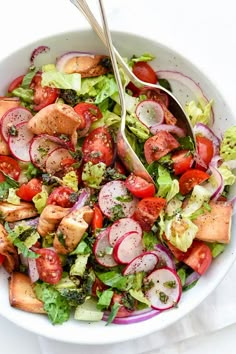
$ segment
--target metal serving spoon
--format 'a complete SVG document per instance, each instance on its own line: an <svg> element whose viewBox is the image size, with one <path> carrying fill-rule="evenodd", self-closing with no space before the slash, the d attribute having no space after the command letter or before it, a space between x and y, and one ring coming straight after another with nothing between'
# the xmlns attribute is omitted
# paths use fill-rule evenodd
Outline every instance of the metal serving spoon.
<svg viewBox="0 0 236 354"><path fill-rule="evenodd" d="M172 114L176 117L178 124L185 128L187 134L195 141L194 135L190 121L184 110L179 102L172 93L163 87L157 84L152 84L142 81L135 76L116 49L113 47L110 33L107 22L103 4L101 0L99 2L103 25L104 31L103 30L97 21L85 0L70 0L83 14L104 44L108 48L113 68L119 91L121 110L121 123L117 138L117 151L119 156L129 171L136 173L135 174L153 182L152 178L130 145L125 134L126 106L125 108L124 90L121 81L116 60L117 60L127 76L134 85L139 88L143 88L158 89L168 95L169 99L169 108Z"/></svg>

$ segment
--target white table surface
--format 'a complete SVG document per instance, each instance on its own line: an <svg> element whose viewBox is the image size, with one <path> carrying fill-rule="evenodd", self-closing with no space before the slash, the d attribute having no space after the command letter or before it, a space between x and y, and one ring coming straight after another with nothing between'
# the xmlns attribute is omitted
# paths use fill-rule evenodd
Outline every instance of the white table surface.
<svg viewBox="0 0 236 354"><path fill-rule="evenodd" d="M164 1L150 0L105 0L110 25L112 29L142 34L170 46L180 52L206 73L214 81L217 86L222 88L222 93L236 113L236 97L235 93L236 73L236 23L235 19L236 7L234 0L215 1L207 0L190 1L186 0L168 0ZM82 16L68 0L10 0L1 0L0 21L1 38L0 43L0 57L3 57L26 43L50 34L78 28L89 28L88 24ZM236 336L235 338L236 324L207 336L203 336L187 340L162 350L164 354L198 354L207 352L216 354L229 353L235 353ZM8 354L41 354L36 335L21 329L0 316L0 331L1 353ZM93 5L96 5L96 1L92 0Z"/></svg>

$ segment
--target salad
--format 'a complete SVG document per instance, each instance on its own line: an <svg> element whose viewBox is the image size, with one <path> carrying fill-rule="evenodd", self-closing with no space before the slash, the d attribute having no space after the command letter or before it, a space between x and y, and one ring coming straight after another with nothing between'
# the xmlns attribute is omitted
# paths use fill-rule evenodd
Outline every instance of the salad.
<svg viewBox="0 0 236 354"><path fill-rule="evenodd" d="M55 62L40 66L35 64L35 59L50 48L41 46L32 53L29 69L11 82L4 97L0 97L0 231L0 264L9 274L9 299L11 306L24 311L47 315L52 324L61 324L69 320L72 310L74 319L88 322L103 320L107 323L127 324L147 320L165 310L181 306L181 293L192 288L211 266L213 259L221 254L230 240L232 215L235 198L229 198L229 190L236 180L233 171L236 165L236 126L228 128L220 138L211 130L214 123L213 101L208 101L197 84L192 80L180 73L169 71L156 71L151 67L152 55L145 53L139 57L134 56L127 61L136 76L146 82L159 83L171 91L172 80L180 80L183 84L199 91L199 102L191 101L186 104L186 110L193 126L196 142L191 139L169 109L168 96L156 89L135 87L120 69L125 92L127 112L126 134L129 142L152 177L154 184L127 170L122 159L116 153L116 139L121 117L118 91L109 56L79 52L65 53Z"/></svg>

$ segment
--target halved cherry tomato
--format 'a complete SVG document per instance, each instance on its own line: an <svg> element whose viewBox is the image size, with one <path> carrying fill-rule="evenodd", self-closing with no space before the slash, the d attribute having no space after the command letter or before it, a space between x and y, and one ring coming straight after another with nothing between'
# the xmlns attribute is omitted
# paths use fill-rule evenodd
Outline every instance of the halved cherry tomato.
<svg viewBox="0 0 236 354"><path fill-rule="evenodd" d="M71 201L70 198L71 194L74 193L75 193L74 190L66 186L61 186L56 188L55 188L49 196L47 201L47 205L51 204L59 206L66 208L68 208L72 207L75 203L75 201Z"/></svg>
<svg viewBox="0 0 236 354"><path fill-rule="evenodd" d="M126 88L131 91L132 91L133 95L133 96L138 97L140 94L141 90L137 87L131 82L130 81Z"/></svg>
<svg viewBox="0 0 236 354"><path fill-rule="evenodd" d="M100 127L93 130L85 139L82 146L83 158L85 162L91 161L94 164L101 162L105 163L108 166L112 164L113 158L114 153L113 142L112 138L107 128L103 127Z"/></svg>
<svg viewBox="0 0 236 354"><path fill-rule="evenodd" d="M141 80L146 82L155 84L157 81L157 76L155 72L151 66L146 62L136 62L138 63L134 63L132 70L135 75Z"/></svg>
<svg viewBox="0 0 236 354"><path fill-rule="evenodd" d="M182 195L185 195L191 192L195 185L200 184L205 181L210 177L206 172L196 169L191 169L187 171L180 177L179 182L180 191Z"/></svg>
<svg viewBox="0 0 236 354"><path fill-rule="evenodd" d="M40 257L36 258L36 262L37 268L39 275L39 277L41 280L50 284L57 284L61 279L63 270L62 267L60 259L57 253L54 251L50 249L43 248L35 251L38 255L39 253Z"/></svg>
<svg viewBox="0 0 236 354"><path fill-rule="evenodd" d="M36 178L33 178L27 183L22 184L16 192L17 196L18 196L25 201L32 201L32 199L34 196L42 191L42 181Z"/></svg>
<svg viewBox="0 0 236 354"><path fill-rule="evenodd" d="M129 174L131 175L126 179L125 184L126 188L135 196L138 198L143 198L154 197L155 193L155 188L154 184L147 181L141 177L137 176L133 174Z"/></svg>
<svg viewBox="0 0 236 354"><path fill-rule="evenodd" d="M100 209L97 205L94 205L93 210L94 208L93 220L92 218L91 227L93 232L95 232L97 228L102 228L103 224L103 215Z"/></svg>
<svg viewBox="0 0 236 354"><path fill-rule="evenodd" d="M133 216L134 219L139 222L140 225L144 231L150 231L154 223L157 219L161 211L166 205L166 200L163 198L156 197L152 197L150 198L145 198L138 202L136 209Z"/></svg>
<svg viewBox="0 0 236 354"><path fill-rule="evenodd" d="M92 296L97 297L97 291L102 292L108 288L104 283L102 283L100 279L96 277L94 282L92 286L92 291L91 289Z"/></svg>
<svg viewBox="0 0 236 354"><path fill-rule="evenodd" d="M187 252L184 252L180 250L173 245L166 239L165 240L165 241L167 245L171 252L178 261L181 262L183 261L187 254Z"/></svg>
<svg viewBox="0 0 236 354"><path fill-rule="evenodd" d="M169 132L165 131L159 131L157 134L148 139L147 140L144 145L144 153L148 164L152 163L154 161L159 160L159 159L167 154L171 151L179 147L179 143Z"/></svg>
<svg viewBox="0 0 236 354"><path fill-rule="evenodd" d="M114 166L115 170L120 174L126 175L127 172L124 166L120 161L116 160Z"/></svg>
<svg viewBox="0 0 236 354"><path fill-rule="evenodd" d="M196 168L200 169L207 170L209 164L214 154L214 149L213 142L209 139L205 137L200 136L196 136L197 150L200 158L205 166L205 168L201 165L197 163L196 166Z"/></svg>
<svg viewBox="0 0 236 354"><path fill-rule="evenodd" d="M5 256L1 254L0 255L0 267L2 265L5 259Z"/></svg>
<svg viewBox="0 0 236 354"><path fill-rule="evenodd" d="M75 113L82 115L86 120L86 116L93 122L101 118L102 118L102 113L99 108L95 105L91 103L81 102L82 103L78 103L74 108L74 110L77 112Z"/></svg>
<svg viewBox="0 0 236 354"><path fill-rule="evenodd" d="M174 163L173 162L173 167L175 175L179 175L184 173L185 172L190 169L193 163L193 157L189 150L181 150L174 153L173 152L172 159Z"/></svg>
<svg viewBox="0 0 236 354"><path fill-rule="evenodd" d="M19 87L22 83L23 79L25 75L21 75L21 76L16 77L10 84L8 88L8 92L10 93L15 89Z"/></svg>
<svg viewBox="0 0 236 354"><path fill-rule="evenodd" d="M188 253L187 257L185 257L182 261L190 267L195 271L201 275L205 273L209 267L212 261L212 256L210 248L203 242L201 241L194 240L189 252Z"/></svg>
<svg viewBox="0 0 236 354"><path fill-rule="evenodd" d="M0 156L0 178L0 182L3 182L5 179L4 173L12 178L16 180L18 180L21 170L19 165L17 161L12 158L8 156ZM2 170L3 173L1 173Z"/></svg>
<svg viewBox="0 0 236 354"><path fill-rule="evenodd" d="M123 300L122 302L123 296L124 295L120 294L114 293L111 302L111 306L115 304L115 303L119 303L120 305L119 309L116 315L116 317L126 317L130 316L135 309L130 310L126 307L123 304ZM136 306L136 301L135 304Z"/></svg>
<svg viewBox="0 0 236 354"><path fill-rule="evenodd" d="M59 95L60 90L56 88L48 87L42 87L41 83L42 79L42 77L40 73L36 74L32 80L30 87L34 90L34 104L35 102L34 108L33 106L34 111L39 111L43 108L55 102Z"/></svg>

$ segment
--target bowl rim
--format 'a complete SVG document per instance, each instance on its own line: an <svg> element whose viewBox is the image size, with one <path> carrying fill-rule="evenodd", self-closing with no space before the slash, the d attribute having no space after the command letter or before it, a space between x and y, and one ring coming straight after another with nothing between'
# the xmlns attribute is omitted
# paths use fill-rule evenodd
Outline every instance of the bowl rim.
<svg viewBox="0 0 236 354"><path fill-rule="evenodd" d="M216 280L208 285L206 292L202 292L197 298L193 299L191 309L187 307L183 307L182 310L176 313L174 320L169 323L163 322L163 324L159 325L158 329L154 328L149 328L149 326L145 326L141 334L137 331L125 331L130 333L127 335L119 336L119 338L108 337L104 338L100 338L96 342L90 343L87 338L75 338L71 339L70 337L62 338L52 335L52 332L47 333L40 327L37 332L32 328L31 328L29 323L22 323L21 320L16 317L7 315L7 311L0 309L0 315L1 315L18 326L37 335L41 336L61 342L65 342L73 344L90 345L96 345L113 344L117 343L141 338L162 330L174 324L191 312L205 300L222 281L225 276L236 259L236 252L235 255L230 257L227 261L227 265ZM161 48L166 51L170 51L178 57L186 62L193 67L197 75L199 74L205 77L211 85L216 87L216 91L218 91L217 85L214 85L214 80L201 68L200 68L186 56L180 53L170 45L166 45L161 42L150 37L144 36L127 31L111 31L113 35L118 37L121 35L127 35L143 40L149 40L156 43ZM62 31L38 38L34 41L29 41L23 46L18 47L6 55L0 57L0 66L3 61L20 51L24 51L31 45L37 45L39 42L48 40L52 38L59 38L62 36L67 36L86 33L93 33L92 29L86 28L81 28L67 31L65 32ZM227 105L227 108L231 115L234 116L231 109L230 104L220 91L220 96ZM128 326L121 326L127 328L133 328L133 324ZM149 320L144 322L151 321Z"/></svg>

